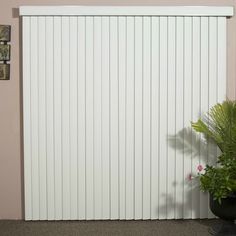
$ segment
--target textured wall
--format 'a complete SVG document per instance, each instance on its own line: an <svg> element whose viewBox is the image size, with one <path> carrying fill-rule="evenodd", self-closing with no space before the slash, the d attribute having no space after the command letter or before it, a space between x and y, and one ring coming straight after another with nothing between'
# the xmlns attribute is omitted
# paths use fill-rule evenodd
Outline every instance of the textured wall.
<svg viewBox="0 0 236 236"><path fill-rule="evenodd" d="M22 5L95 5L182 5L236 5L236 1L230 0L182 0L176 1L172 0L138 0L134 1L130 0L115 0L111 1L107 0L70 0L66 1L60 0L36 0L32 1L28 0L11 0L5 1L1 0L0 5L0 24L8 24L12 25L11 56L11 81L0 81L0 219L20 219L24 217L23 206L23 150L22 127L22 98L21 69L20 71L21 63L20 20L18 14L18 7ZM236 89L235 82L236 69L235 71L236 59L236 16L228 20L228 72L227 93L229 98L235 98Z"/></svg>

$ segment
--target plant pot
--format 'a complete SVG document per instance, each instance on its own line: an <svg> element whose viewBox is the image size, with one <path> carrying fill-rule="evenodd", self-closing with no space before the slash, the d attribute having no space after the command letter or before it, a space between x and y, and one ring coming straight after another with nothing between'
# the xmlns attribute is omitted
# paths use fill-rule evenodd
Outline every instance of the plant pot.
<svg viewBox="0 0 236 236"><path fill-rule="evenodd" d="M211 194L210 196L210 208L213 213L213 214L222 219L225 220L235 221L236 219L236 194L233 194L228 197L223 199L222 198L221 205L217 200L213 200L213 198Z"/></svg>

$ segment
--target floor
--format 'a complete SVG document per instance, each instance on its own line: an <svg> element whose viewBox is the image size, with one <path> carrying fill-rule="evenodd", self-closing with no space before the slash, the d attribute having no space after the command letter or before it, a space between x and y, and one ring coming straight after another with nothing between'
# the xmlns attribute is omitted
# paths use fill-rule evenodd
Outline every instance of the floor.
<svg viewBox="0 0 236 236"><path fill-rule="evenodd" d="M127 236L190 236L205 236L212 235L208 232L213 228L222 224L222 221L218 220L188 220L148 221L65 221L49 222L45 221L37 222L31 222L7 220L0 220L0 236L81 236ZM214 234L217 235L236 235L236 234Z"/></svg>

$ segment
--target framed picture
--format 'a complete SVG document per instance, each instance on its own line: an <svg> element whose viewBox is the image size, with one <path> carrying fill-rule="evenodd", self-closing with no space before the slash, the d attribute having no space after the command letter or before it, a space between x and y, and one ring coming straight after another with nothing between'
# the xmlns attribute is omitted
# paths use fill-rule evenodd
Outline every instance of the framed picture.
<svg viewBox="0 0 236 236"><path fill-rule="evenodd" d="M0 44L0 61L9 61L10 59L10 45L6 44Z"/></svg>
<svg viewBox="0 0 236 236"><path fill-rule="evenodd" d="M0 80L9 80L10 78L10 64L0 64Z"/></svg>
<svg viewBox="0 0 236 236"><path fill-rule="evenodd" d="M11 26L9 25L0 25L0 41L3 42L9 42L10 40Z"/></svg>

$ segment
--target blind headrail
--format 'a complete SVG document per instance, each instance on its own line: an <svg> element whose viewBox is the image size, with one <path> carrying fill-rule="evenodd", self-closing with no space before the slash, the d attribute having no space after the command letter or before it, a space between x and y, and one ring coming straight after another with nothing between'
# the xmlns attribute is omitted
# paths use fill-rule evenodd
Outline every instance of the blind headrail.
<svg viewBox="0 0 236 236"><path fill-rule="evenodd" d="M20 6L20 15L23 16L58 16L56 15L63 16L138 16L136 15L145 16L222 16L229 17L234 15L234 10L233 6L74 6Z"/></svg>

